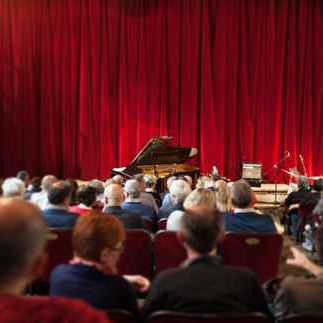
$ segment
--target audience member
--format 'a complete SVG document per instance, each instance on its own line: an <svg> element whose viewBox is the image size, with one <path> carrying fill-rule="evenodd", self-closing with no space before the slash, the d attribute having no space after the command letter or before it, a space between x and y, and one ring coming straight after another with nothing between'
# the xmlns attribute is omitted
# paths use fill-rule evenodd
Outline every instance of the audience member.
<svg viewBox="0 0 323 323"><path fill-rule="evenodd" d="M92 179L88 184L88 186L95 188L96 192L96 202L93 206L94 209L102 210L104 205L105 198L104 197L104 189L105 189L102 181L96 179Z"/></svg>
<svg viewBox="0 0 323 323"><path fill-rule="evenodd" d="M257 214L252 206L253 202L253 196L250 185L242 179L233 183L230 188L231 188L230 194L231 196L231 203L234 210L234 214L226 213L223 214L224 223L224 227L225 231L234 232L252 232L273 233L277 232L273 219L270 215L262 214Z"/></svg>
<svg viewBox="0 0 323 323"><path fill-rule="evenodd" d="M124 183L124 178L120 175L119 174L114 176L113 175L112 179L114 183L120 185L121 187Z"/></svg>
<svg viewBox="0 0 323 323"><path fill-rule="evenodd" d="M70 203L70 197L71 189L69 183L66 181L57 181L49 187L48 196L48 200L50 204L48 206L43 212L44 214L45 220L48 226L54 228L73 228L78 218L77 214L69 212L68 210Z"/></svg>
<svg viewBox="0 0 323 323"><path fill-rule="evenodd" d="M66 180L70 185L71 189L70 204L72 206L76 205L78 204L77 197L78 186L79 186L77 181L75 179L71 178L67 178Z"/></svg>
<svg viewBox="0 0 323 323"><path fill-rule="evenodd" d="M153 175L145 175L144 177L144 181L146 189L145 189L147 193L151 194L155 200L156 203L159 208L161 205L161 199L159 194L157 190L156 189L157 181L157 177Z"/></svg>
<svg viewBox="0 0 323 323"><path fill-rule="evenodd" d="M3 323L35 322L58 323L86 323L90 322L103 323L108 322L104 313L96 311L89 306L80 301L45 297L24 297L20 295L29 284L33 278L39 275L45 261L44 250L46 239L46 225L39 209L35 206L21 199L0 200L0 251L1 263L6 265L1 266L0 273L0 321Z"/></svg>
<svg viewBox="0 0 323 323"><path fill-rule="evenodd" d="M286 260L288 264L300 267L307 270L316 277L314 278L288 277L282 281L274 302L274 308L276 317L296 314L323 315L323 268L312 262L300 251L293 246L291 250L295 258ZM317 233L318 237L316 243L317 248L322 254L323 246L323 227L320 227Z"/></svg>
<svg viewBox="0 0 323 323"><path fill-rule="evenodd" d="M158 213L158 219L167 218L173 212L177 210L183 211L183 203L185 199L189 194L191 191L191 189L188 183L181 179L179 179L174 181L170 187L170 197L172 201L172 206L166 207L161 207Z"/></svg>
<svg viewBox="0 0 323 323"><path fill-rule="evenodd" d="M17 178L24 182L25 187L26 189L29 185L30 177L27 171L23 170L21 170L17 173L16 178Z"/></svg>
<svg viewBox="0 0 323 323"><path fill-rule="evenodd" d="M41 177L33 177L30 182L30 184L24 195L24 197L26 200L30 200L32 195L32 194L41 192Z"/></svg>
<svg viewBox="0 0 323 323"><path fill-rule="evenodd" d="M217 180L214 186L216 194L216 204L219 211L225 213L223 212L228 212L231 210L230 197L230 190L227 184L228 183L223 180Z"/></svg>
<svg viewBox="0 0 323 323"><path fill-rule="evenodd" d="M198 188L189 193L189 194L184 201L183 206L184 210L188 211L189 210L193 210L196 208L207 210L212 210L216 209L216 200L214 192L204 188ZM178 210L172 212L168 218L167 223L167 230L175 231L180 230L181 221L184 211Z"/></svg>
<svg viewBox="0 0 323 323"><path fill-rule="evenodd" d="M64 264L59 266L52 272L50 282L50 294L72 298L79 298L100 309L121 309L129 311L137 316L138 312L135 296L127 280L118 274L117 269L117 264L121 253L123 249L123 242L125 238L125 232L121 222L116 217L93 213L91 216L81 217L74 229L72 238L75 257L69 265ZM146 290L150 283L143 277L139 276L129 278L140 285L141 289Z"/></svg>
<svg viewBox="0 0 323 323"><path fill-rule="evenodd" d="M85 215L89 213L92 209L93 204L96 202L96 196L97 192L95 188L91 186L87 185L83 185L78 188L77 194L77 198L78 204L73 206L69 206L69 211L75 213L79 215Z"/></svg>
<svg viewBox="0 0 323 323"><path fill-rule="evenodd" d="M142 188L140 184L137 180L133 179L126 181L124 189L127 196L125 202L121 204L122 209L123 209L129 212L140 214L142 218L146 218L154 222L156 221L156 214L154 210L151 206L144 204L143 203L141 198Z"/></svg>
<svg viewBox="0 0 323 323"><path fill-rule="evenodd" d="M109 214L115 215L124 225L125 229L141 229L145 228L141 215L124 210L121 206L125 199L125 195L123 190L121 186L117 184L111 184L105 188L105 193L106 205L103 210L104 213Z"/></svg>
<svg viewBox="0 0 323 323"><path fill-rule="evenodd" d="M196 210L195 212L189 211L184 214L180 231L178 235L187 252L188 260L179 268L167 270L158 275L154 280L143 308L143 316L146 317L153 312L159 310L172 310L181 312L202 313L244 313L257 311L270 315L262 290L254 273L246 269L224 265L216 255L216 247L221 237L221 214L216 210L203 212Z"/></svg>
<svg viewBox="0 0 323 323"><path fill-rule="evenodd" d="M145 191L145 184L143 176L143 174L136 174L134 177L135 181L136 179L140 185L141 189L141 193L140 196L141 202L145 205L147 205L153 208L156 213L158 213L158 207L154 198L152 195L146 192Z"/></svg>
<svg viewBox="0 0 323 323"><path fill-rule="evenodd" d="M41 210L45 210L48 206L49 204L47 195L48 193L49 188L50 190L51 185L57 181L57 179L55 176L51 175L47 175L43 177L41 184L42 190L41 192L32 194L30 201L38 206Z"/></svg>
<svg viewBox="0 0 323 323"><path fill-rule="evenodd" d="M172 184L176 179L176 177L174 176L172 176L168 178L166 182L167 190L166 192L162 193L161 192L162 206L164 208L168 208L173 206L173 202L171 201L170 196L169 190Z"/></svg>
<svg viewBox="0 0 323 323"><path fill-rule="evenodd" d="M192 190L193 185L193 181L191 176L187 175L184 175L183 178L189 185Z"/></svg>
<svg viewBox="0 0 323 323"><path fill-rule="evenodd" d="M25 186L23 181L15 177L6 178L2 185L3 195L5 197L23 197L25 190Z"/></svg>

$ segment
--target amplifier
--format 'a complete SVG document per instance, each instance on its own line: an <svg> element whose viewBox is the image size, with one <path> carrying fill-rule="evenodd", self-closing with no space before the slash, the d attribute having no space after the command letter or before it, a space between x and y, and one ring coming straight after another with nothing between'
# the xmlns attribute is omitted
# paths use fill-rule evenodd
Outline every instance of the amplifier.
<svg viewBox="0 0 323 323"><path fill-rule="evenodd" d="M247 180L250 184L252 186L260 186L262 177L261 175L262 171L262 164L254 163L243 163L242 172L242 179Z"/></svg>

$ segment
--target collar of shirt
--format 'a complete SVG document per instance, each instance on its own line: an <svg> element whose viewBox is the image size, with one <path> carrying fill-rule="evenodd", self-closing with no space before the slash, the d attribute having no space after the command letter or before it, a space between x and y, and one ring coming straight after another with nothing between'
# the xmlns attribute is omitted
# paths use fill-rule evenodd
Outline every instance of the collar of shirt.
<svg viewBox="0 0 323 323"><path fill-rule="evenodd" d="M92 208L93 207L89 207L81 203L77 206L82 209L91 210Z"/></svg>
<svg viewBox="0 0 323 323"><path fill-rule="evenodd" d="M61 210L67 210L67 208L61 205L57 205L49 204L46 206L46 209L50 209Z"/></svg>
<svg viewBox="0 0 323 323"><path fill-rule="evenodd" d="M235 208L234 211L234 213L255 213L255 212L254 208L245 208L243 209L239 208Z"/></svg>
<svg viewBox="0 0 323 323"><path fill-rule="evenodd" d="M124 201L127 202L138 203L142 203L142 200L140 198L136 198L130 199L132 198L128 198Z"/></svg>

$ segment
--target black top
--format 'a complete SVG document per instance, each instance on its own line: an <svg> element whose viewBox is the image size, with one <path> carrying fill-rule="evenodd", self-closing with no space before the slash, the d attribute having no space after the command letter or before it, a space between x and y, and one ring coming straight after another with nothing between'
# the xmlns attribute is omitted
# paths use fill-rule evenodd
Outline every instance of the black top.
<svg viewBox="0 0 323 323"><path fill-rule="evenodd" d="M303 202L305 200L309 198L311 193L309 191L305 190L297 190L299 191L291 192L286 198L284 203L286 207L288 207L293 204L299 204Z"/></svg>
<svg viewBox="0 0 323 323"><path fill-rule="evenodd" d="M125 210L118 206L109 206L104 209L104 213L108 214L112 214L116 216L123 223L125 228L128 229L145 229L145 225L140 214L129 212Z"/></svg>
<svg viewBox="0 0 323 323"><path fill-rule="evenodd" d="M193 313L245 313L255 311L261 312L270 315L262 290L258 282L255 274L249 270L223 265L218 257L200 257L184 267L168 270L159 274L152 284L147 298L143 308L143 316L147 316L157 310L166 310Z"/></svg>
<svg viewBox="0 0 323 323"><path fill-rule="evenodd" d="M131 288L130 284L120 275L105 275L93 267L81 264L75 265L60 265L53 270L50 280L50 295L55 296L62 296L70 298L76 298L81 299L90 304L96 308L105 310L110 309L123 309L131 312L137 315L138 313L136 301L134 293Z"/></svg>

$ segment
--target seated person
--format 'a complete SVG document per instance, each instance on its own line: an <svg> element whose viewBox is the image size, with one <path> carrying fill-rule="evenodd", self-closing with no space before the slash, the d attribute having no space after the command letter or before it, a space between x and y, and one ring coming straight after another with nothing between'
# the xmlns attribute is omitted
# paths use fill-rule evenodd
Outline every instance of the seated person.
<svg viewBox="0 0 323 323"><path fill-rule="evenodd" d="M69 183L65 181L57 181L49 187L48 196L48 200L49 204L47 208L43 212L47 225L52 228L73 228L78 218L77 214L68 211L70 203L70 199L71 189Z"/></svg>
<svg viewBox="0 0 323 323"><path fill-rule="evenodd" d="M83 185L78 188L77 193L77 198L78 204L74 206L69 206L69 211L75 213L79 215L85 215L89 213L92 209L93 204L96 202L96 190L94 187L87 185Z"/></svg>
<svg viewBox="0 0 323 323"><path fill-rule="evenodd" d="M25 192L24 197L26 200L30 200L32 195L32 194L41 192L41 177L33 177L30 182L30 184L28 188Z"/></svg>
<svg viewBox="0 0 323 323"><path fill-rule="evenodd" d="M136 315L138 314L137 305L134 292L127 280L118 274L117 269L117 264L123 249L123 242L125 238L125 231L121 222L114 216L107 216L100 213L94 213L90 216L80 217L78 222L74 229L72 238L75 256L69 265L61 265L55 268L51 275L50 282L50 295L62 296L81 299L87 302L93 306L100 309L121 309L129 311ZM149 282L144 278L139 276L144 283L143 288L148 288Z"/></svg>
<svg viewBox="0 0 323 323"><path fill-rule="evenodd" d="M42 190L40 192L32 194L30 201L35 204L42 210L46 209L47 208L49 204L48 199L48 192L52 184L56 182L57 180L56 176L51 175L47 175L42 178L41 185Z"/></svg>
<svg viewBox="0 0 323 323"><path fill-rule="evenodd" d="M251 188L249 184L243 180L240 180L233 183L230 188L231 204L234 210L234 214L228 213L223 213L224 230L227 232L239 232L243 233L247 232L268 233L276 233L277 231L273 220L270 215L261 214L257 214L252 206L253 204L253 194Z"/></svg>
<svg viewBox="0 0 323 323"><path fill-rule="evenodd" d="M32 279L40 274L46 259L44 252L46 241L47 227L40 211L36 206L21 199L0 200L0 250L1 260L5 266L1 266L0 275L0 319L1 323L17 323L21 322L26 323L32 322L61 323L86 323L90 322L103 323L109 322L104 313L95 310L91 307L83 302L58 298L44 297L25 297L21 295Z"/></svg>
<svg viewBox="0 0 323 323"><path fill-rule="evenodd" d="M121 206L125 199L125 195L123 189L120 185L116 184L109 184L105 189L104 195L105 193L106 204L103 210L104 213L109 214L115 215L123 224L126 229L144 229L145 225L140 214L134 213L124 210Z"/></svg>
<svg viewBox="0 0 323 323"><path fill-rule="evenodd" d="M214 185L216 197L216 203L217 207L220 212L230 212L231 208L230 199L230 190L228 185L226 181L222 180L217 180Z"/></svg>
<svg viewBox="0 0 323 323"><path fill-rule="evenodd" d="M172 184L177 178L175 176L171 176L170 178L169 176L166 183L167 189L168 190L162 193L161 194L162 204L161 206L165 208L167 208L173 206L173 202L171 201L170 196L169 190Z"/></svg>
<svg viewBox="0 0 323 323"><path fill-rule="evenodd" d="M186 198L183 205L184 210L194 210L194 208L200 208L212 210L216 209L216 200L215 193L209 189L203 188L197 188L190 193ZM171 213L167 220L167 224L166 229L172 231L176 231L180 230L181 221L184 211L177 210Z"/></svg>
<svg viewBox="0 0 323 323"><path fill-rule="evenodd" d="M167 218L174 211L178 210L183 211L183 204L185 199L189 194L191 191L191 189L189 185L185 180L181 179L176 179L172 184L170 188L170 197L172 201L172 205L168 207L161 207L157 215L158 219Z"/></svg>
<svg viewBox="0 0 323 323"><path fill-rule="evenodd" d="M145 189L146 193L148 193L152 195L155 200L158 207L162 206L161 205L161 199L159 194L157 190L156 189L157 181L157 177L153 175L145 175L144 177Z"/></svg>
<svg viewBox="0 0 323 323"><path fill-rule="evenodd" d="M123 209L129 212L140 214L142 218L146 218L154 222L155 224L156 219L156 215L155 211L152 206L147 205L142 203L141 196L142 188L138 181L133 179L131 179L126 181L124 188L124 190L127 196L125 202L121 204L122 209Z"/></svg>
<svg viewBox="0 0 323 323"><path fill-rule="evenodd" d="M307 270L316 278L287 277L282 281L274 302L274 309L276 317L302 313L312 315L314 314L323 315L323 268L315 264L311 261L300 251L294 247L291 248L294 258L292 259L286 259L288 264L297 266ZM323 227L319 227L317 234L316 245L319 255L320 260L322 260L323 242Z"/></svg>
<svg viewBox="0 0 323 323"><path fill-rule="evenodd" d="M2 189L4 198L5 197L17 197L22 198L24 197L25 189L25 185L23 181L15 177L8 177L10 178L6 178L2 184Z"/></svg>
<svg viewBox="0 0 323 323"><path fill-rule="evenodd" d="M154 280L143 308L143 316L146 317L153 312L159 310L174 311L194 313L246 313L256 311L270 315L262 290L254 273L246 269L224 265L216 255L216 246L221 238L221 214L218 210L209 211L196 209L195 212L188 211L183 215L181 228L178 235L186 250L188 259L180 268L167 270L159 274Z"/></svg>

